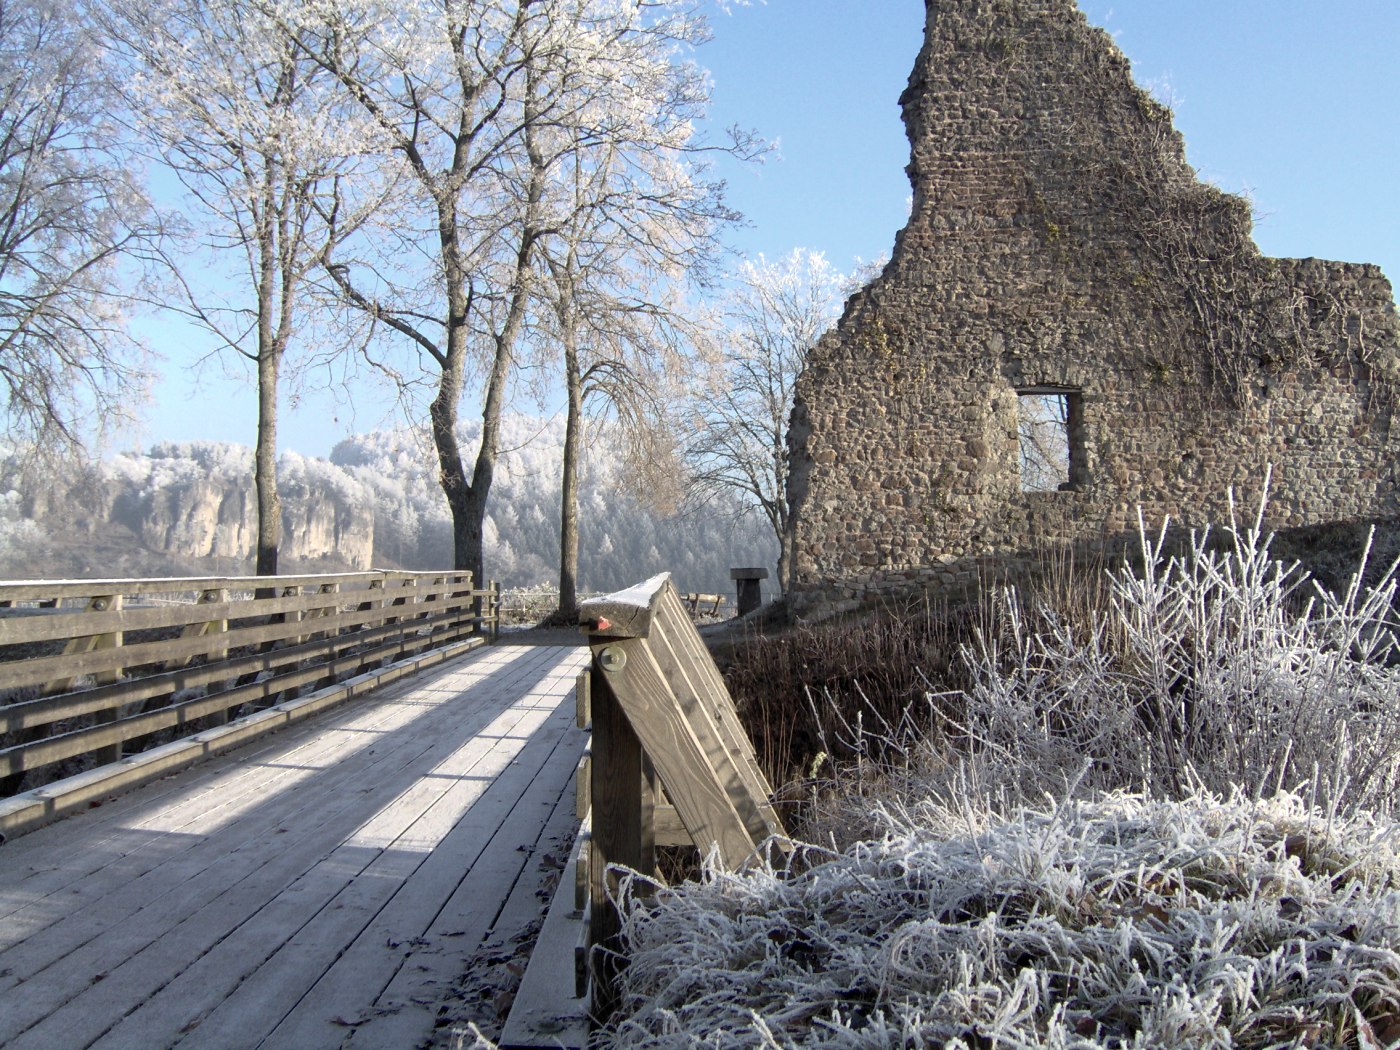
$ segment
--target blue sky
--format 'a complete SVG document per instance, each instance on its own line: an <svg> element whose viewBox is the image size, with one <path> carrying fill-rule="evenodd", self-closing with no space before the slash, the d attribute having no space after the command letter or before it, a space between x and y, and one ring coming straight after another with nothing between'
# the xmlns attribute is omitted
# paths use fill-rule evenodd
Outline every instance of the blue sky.
<svg viewBox="0 0 1400 1050"><path fill-rule="evenodd" d="M1392 280L1400 277L1400 8L1399 0L1079 0L1088 20L1112 33L1131 61L1136 80L1173 104L1190 159L1204 177L1233 192L1249 191L1259 214L1255 237L1266 254L1380 263ZM921 42L923 0L769 0L714 18L715 39L699 56L714 73L715 115L722 124L741 122L781 141L782 157L755 172L730 173L733 200L754 224L735 238L745 250L778 254L797 244L824 249L835 266L888 252L905 215L907 146L896 103Z"/></svg>
<svg viewBox="0 0 1400 1050"><path fill-rule="evenodd" d="M1079 0L1090 21L1109 30L1132 62L1136 80L1173 105L1191 164L1227 191L1250 193L1258 214L1255 237L1265 254L1379 263L1394 283L1400 273L1400 0ZM755 168L725 169L731 200L750 221L730 239L739 252L777 256L799 246L823 251L840 270L889 252L906 215L908 150L896 103L921 42L924 0L757 0L713 17L714 38L696 57L713 72L713 119L720 127L738 123L778 141L780 155ZM217 365L192 386L186 350L164 345L166 379L159 387L141 440L210 438L252 444L255 410L248 384L221 380ZM368 402L353 410L309 398L283 413L282 445L306 455L323 455L347 432L383 424L387 410Z"/></svg>

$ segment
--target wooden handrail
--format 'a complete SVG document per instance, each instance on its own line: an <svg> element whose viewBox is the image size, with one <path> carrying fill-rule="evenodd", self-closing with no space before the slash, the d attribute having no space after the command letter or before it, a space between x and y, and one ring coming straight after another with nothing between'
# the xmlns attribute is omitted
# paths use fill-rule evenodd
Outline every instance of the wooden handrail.
<svg viewBox="0 0 1400 1050"><path fill-rule="evenodd" d="M103 580L36 580L0 581L0 603L88 597L100 593L121 593L127 596L213 589L250 590L269 587L308 586L331 582L347 583L380 579L410 578L429 574L392 570L366 570L346 573L309 574L268 577L255 576L126 578Z"/></svg>
<svg viewBox="0 0 1400 1050"><path fill-rule="evenodd" d="M494 584L482 591L473 587L470 572L419 572L389 571L266 577L184 577L164 579L0 582L0 691L0 729L14 741L0 749L0 794L12 795L26 772L94 753L99 765L120 760L125 746L164 729L182 735L227 722L231 713L248 704L255 711L293 697L305 686L317 687L478 634L495 635L500 596ZM180 595L182 600L153 603L159 595ZM81 610L61 607L76 600L85 604Z"/></svg>
<svg viewBox="0 0 1400 1050"><path fill-rule="evenodd" d="M586 1019L607 1013L613 997L610 963L620 925L615 908L618 865L654 877L656 846L690 844L732 870L754 863L765 847L789 848L785 831L771 803L772 793L721 676L668 575L663 574L629 589L583 602L579 614L594 659L578 688L578 724L592 729L591 741L580 763L575 797L581 832L569 871L577 871L577 883L561 886L574 900L555 899L537 947L500 1041L503 1050L586 1045ZM573 944L587 965L578 968L592 988L550 986L562 946Z"/></svg>
<svg viewBox="0 0 1400 1050"><path fill-rule="evenodd" d="M724 596L719 594L690 592L682 596L682 600L692 618L700 616L718 616L726 600Z"/></svg>

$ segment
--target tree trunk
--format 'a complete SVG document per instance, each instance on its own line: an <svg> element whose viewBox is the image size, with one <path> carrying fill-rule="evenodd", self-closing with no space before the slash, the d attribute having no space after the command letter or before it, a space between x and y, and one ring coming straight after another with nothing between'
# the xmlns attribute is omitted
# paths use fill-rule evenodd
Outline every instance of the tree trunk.
<svg viewBox="0 0 1400 1050"><path fill-rule="evenodd" d="M474 485L466 491L462 510L454 515L454 549L458 568L466 568L472 573L473 585L478 589L485 586L484 523L488 504L489 488L479 490Z"/></svg>
<svg viewBox="0 0 1400 1050"><path fill-rule="evenodd" d="M255 454L255 481L258 527L255 573L260 576L276 575L278 571L281 517L280 498L277 489L277 398L279 354L264 351L258 358L258 421Z"/></svg>
<svg viewBox="0 0 1400 1050"><path fill-rule="evenodd" d="M439 376L438 392L429 408L431 430L438 459L440 486L447 501L453 524L453 569L471 571L474 585L480 585L483 563L481 519L474 512L473 487L467 480L457 434L457 427L463 382L460 350L454 343L454 337L449 334L449 345L444 366Z"/></svg>
<svg viewBox="0 0 1400 1050"><path fill-rule="evenodd" d="M545 168L533 146L529 122L524 130L531 163L524 221L514 263L514 284L506 318L494 338L495 345L483 400L481 437L470 482L466 477L456 431L459 404L462 396L469 317L473 302L469 273L460 248L455 196L438 196L439 239L448 299L447 350L442 358L438 392L430 407L431 428L439 459L440 481L453 518L454 569L471 571L474 588L484 587L484 522L499 451L499 437L507 383L512 368L515 343L524 321L530 293L530 270L535 240L534 219L543 193Z"/></svg>
<svg viewBox="0 0 1400 1050"><path fill-rule="evenodd" d="M519 286L503 332L496 337L496 347L483 404L481 441L475 457L473 474L468 480L456 432L463 389L466 346L466 322L470 301L467 295L448 293L452 299L449 343L440 375L438 391L429 409L431 430L439 462L439 481L452 516L454 549L453 569L471 571L474 586L479 588L485 584L483 530L499 449L499 435L506 383L513 361L513 348L523 316L527 290ZM522 265L528 265L528 255L522 255Z"/></svg>
<svg viewBox="0 0 1400 1050"><path fill-rule="evenodd" d="M580 373L576 335L572 323L564 325L564 348L568 402L562 466L561 493L559 593L558 615L562 619L571 621L577 618L578 522L579 461L582 420L582 379Z"/></svg>

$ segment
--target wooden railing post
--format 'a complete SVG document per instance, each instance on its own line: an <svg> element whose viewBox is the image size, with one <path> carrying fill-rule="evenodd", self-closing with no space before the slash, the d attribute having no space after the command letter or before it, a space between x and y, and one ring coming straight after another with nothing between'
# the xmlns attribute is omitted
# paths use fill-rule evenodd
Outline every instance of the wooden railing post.
<svg viewBox="0 0 1400 1050"><path fill-rule="evenodd" d="M64 647L64 655L70 655L91 652L104 649L121 647L123 640L123 631L109 632L71 638ZM93 595L88 601L86 611L94 613L121 612L122 594ZM73 686L74 678L68 677L48 682L44 688L44 693L57 693L69 691ZM109 684L118 680L122 671L118 667L94 674L95 684Z"/></svg>
<svg viewBox="0 0 1400 1050"><path fill-rule="evenodd" d="M123 597L120 593L93 599L88 607L93 612L108 612L119 613L123 606ZM119 630L101 634L95 637L91 646L91 651L120 648L123 644L124 632ZM122 669L118 667L94 673L94 682L100 686L117 682L122 674Z"/></svg>
<svg viewBox="0 0 1400 1050"><path fill-rule="evenodd" d="M490 580L488 587L488 593L487 597L488 609L487 630L483 631L493 643L498 640L500 623L500 585L498 581Z"/></svg>
<svg viewBox="0 0 1400 1050"><path fill-rule="evenodd" d="M64 654L69 655L121 647L124 632L118 630L70 639L64 649ZM98 614L121 611L123 598L120 593L92 596L86 607L86 611ZM122 746L120 742L96 750L94 754L98 764L106 764L118 761L122 756ZM121 677L121 668L113 668L93 674L94 684L101 685L114 683ZM50 694L66 692L73 688L74 678L68 677L48 683L44 691ZM99 725L115 721L119 716L120 711L114 708L98 712L94 716L94 722Z"/></svg>
<svg viewBox="0 0 1400 1050"><path fill-rule="evenodd" d="M623 710L600 677L606 673L598 669L596 660L590 689L593 734L591 772L592 833L588 868L592 926L591 938L595 947L592 958L596 1008L604 1015L613 1005L617 937L621 929L615 903L617 878L608 868L620 864L649 876L655 873L654 843L651 832L655 799L654 772Z"/></svg>
<svg viewBox="0 0 1400 1050"><path fill-rule="evenodd" d="M204 637L212 635L228 633L228 620L226 618L190 624L181 629L180 638ZM197 605L223 604L228 601L228 590L224 588L210 588L201 591L196 601ZM207 662L217 662L227 658L227 648L209 650L206 656ZM174 663L174 666L187 666L194 657L190 657Z"/></svg>
<svg viewBox="0 0 1400 1050"><path fill-rule="evenodd" d="M205 637L212 635L221 635L228 632L230 622L225 618L186 625L181 631L180 638ZM228 590L224 588L208 588L201 591L196 601L196 605L225 604L228 600ZM212 663L226 660L229 650L225 647L210 649L205 657L206 661ZM227 709L223 709L209 716L211 724L225 724L228 719ZM166 665L168 669L190 665L196 657L190 656L182 660L172 661Z"/></svg>
<svg viewBox="0 0 1400 1050"><path fill-rule="evenodd" d="M469 590L473 592L474 596L470 604L470 614L473 620L474 631L478 633L484 633L486 611L489 604L489 597L479 591L479 583L476 579L474 573L468 573L466 582Z"/></svg>
<svg viewBox="0 0 1400 1050"><path fill-rule="evenodd" d="M202 590L197 603L203 605L214 604L224 604L228 602L229 594L227 587ZM206 622L199 627L203 635L226 635L230 627L227 617ZM211 649L206 658L209 662L217 662L226 659L228 654L227 647Z"/></svg>
<svg viewBox="0 0 1400 1050"><path fill-rule="evenodd" d="M662 575L623 591L582 602L579 617L593 656L589 670L576 689L576 722L581 727L592 724L592 742L579 762L574 809L582 824L570 866L579 881L562 885L544 923L552 958L558 959L571 925L577 932L572 941L592 945L575 956L588 959L593 985L591 1005L582 987L565 988L556 969L531 962L516 1002L530 1005L508 1019L501 1044L513 1048L587 1045L586 1033L571 1032L569 1043L550 1042L539 1018L579 1017L605 1018L617 1002L616 978L621 971L618 865L651 877L633 885L632 893L646 893L654 880L656 844L694 845L731 870L761 862L764 848L791 848L770 800L772 792L747 740L723 680L668 576Z"/></svg>
<svg viewBox="0 0 1400 1050"><path fill-rule="evenodd" d="M401 594L388 601L388 606L397 607L416 603L416 578L409 577L400 580L400 589L415 588L415 593L409 594ZM402 623L407 619L411 619L411 615L407 617L397 616L389 616L384 619L385 625L397 625Z"/></svg>
<svg viewBox="0 0 1400 1050"><path fill-rule="evenodd" d="M303 611L298 610L282 614L282 623L295 623L304 621L305 615ZM295 597L301 594L301 586L289 586L280 588L279 592L281 597ZM302 635L295 635L286 639L286 644L293 646L300 645L306 638Z"/></svg>
<svg viewBox="0 0 1400 1050"><path fill-rule="evenodd" d="M120 593L108 596L95 597L88 606L92 612L119 612L123 604L123 597ZM125 632L115 631L95 636L89 651L122 647ZM119 742L98 750L94 755L99 765L120 761L123 753L123 744ZM122 673L120 667L94 673L94 682L98 685L112 684L118 681ZM110 709L97 715L95 719L97 724L114 722L120 715L120 709Z"/></svg>
<svg viewBox="0 0 1400 1050"><path fill-rule="evenodd" d="M333 616L339 607L333 603L310 611L309 618L328 618ZM341 585L337 582L319 585L318 593L322 595L339 595ZM313 640L319 638L327 638L338 632L326 630L313 633L307 636L308 640Z"/></svg>
<svg viewBox="0 0 1400 1050"><path fill-rule="evenodd" d="M370 581L366 589L368 593L367 598L358 605L357 612L371 612L381 608L384 603L383 593L385 588L385 578L382 574ZM363 625L357 628L361 631L366 630L368 625Z"/></svg>

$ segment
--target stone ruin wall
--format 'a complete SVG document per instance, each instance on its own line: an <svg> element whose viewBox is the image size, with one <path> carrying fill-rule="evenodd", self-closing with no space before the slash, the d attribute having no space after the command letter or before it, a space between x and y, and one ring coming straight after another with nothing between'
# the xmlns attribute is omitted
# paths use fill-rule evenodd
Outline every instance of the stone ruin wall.
<svg viewBox="0 0 1400 1050"><path fill-rule="evenodd" d="M1326 521L1395 518L1400 428L1391 428L1400 370L1400 332L1390 285L1376 266L1261 257L1252 241L1248 204L1197 180L1167 110L1134 85L1126 57L1067 0L929 0L926 40L901 103L911 144L912 215L883 274L849 301L842 320L814 349L799 380L789 441L795 518L790 606L799 618L827 617L871 600L973 586L986 571L1032 562L1047 548L1103 547L1136 532L1137 513L1194 526L1226 520L1229 489L1246 508L1256 506L1267 468L1273 475L1267 525L1284 529ZM1022 492L1016 426L1018 389L1050 386L1073 393L1071 486L1065 491Z"/></svg>

